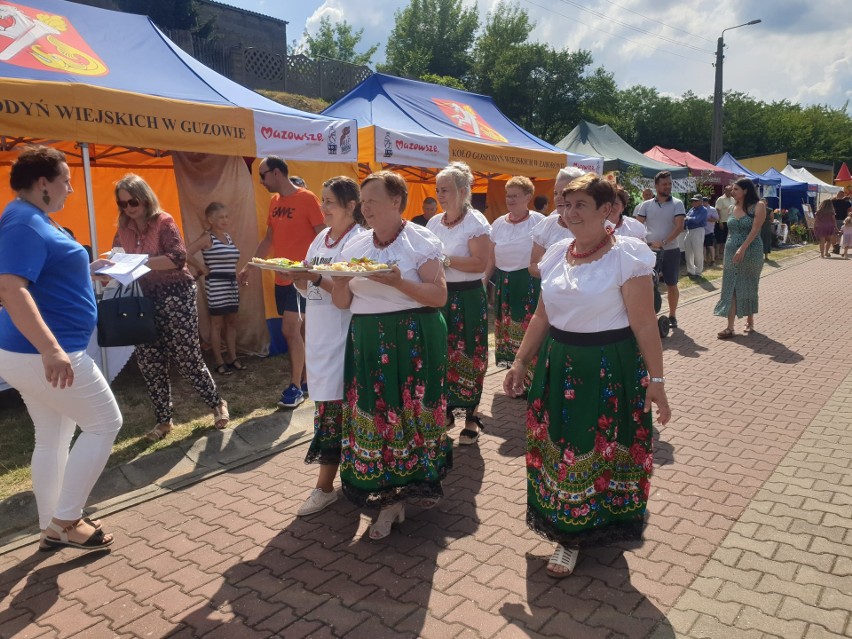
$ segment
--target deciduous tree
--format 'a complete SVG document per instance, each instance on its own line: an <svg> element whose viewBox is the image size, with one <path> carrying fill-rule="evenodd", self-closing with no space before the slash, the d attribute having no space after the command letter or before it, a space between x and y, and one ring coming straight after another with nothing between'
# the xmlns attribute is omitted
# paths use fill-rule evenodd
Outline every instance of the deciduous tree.
<svg viewBox="0 0 852 639"><path fill-rule="evenodd" d="M395 25L389 37L386 47L386 64L379 66L379 70L402 76L419 78L428 73L443 76L462 78L468 73L471 64L470 52L479 23L476 7L464 8L461 0L411 0L410 4L395 14Z"/></svg>
<svg viewBox="0 0 852 639"><path fill-rule="evenodd" d="M353 31L353 27L346 20L333 24L329 16L323 16L320 20L319 27L313 35L306 30L304 32L305 47L307 55L312 58L323 57L330 58L358 65L369 65L373 56L379 48L379 44L375 44L364 52L359 54L355 51L362 39L364 30Z"/></svg>

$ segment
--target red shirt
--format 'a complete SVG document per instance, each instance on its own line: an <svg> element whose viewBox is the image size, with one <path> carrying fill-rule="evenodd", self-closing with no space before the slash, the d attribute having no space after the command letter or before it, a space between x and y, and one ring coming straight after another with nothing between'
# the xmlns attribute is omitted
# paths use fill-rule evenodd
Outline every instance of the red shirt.
<svg viewBox="0 0 852 639"><path fill-rule="evenodd" d="M325 225L318 199L312 192L305 189L298 189L295 193L285 196L277 194L270 201L267 225L272 231L272 243L273 257L300 260L305 259L308 249L317 234L315 226ZM292 283L279 274L276 274L276 284L285 285Z"/></svg>

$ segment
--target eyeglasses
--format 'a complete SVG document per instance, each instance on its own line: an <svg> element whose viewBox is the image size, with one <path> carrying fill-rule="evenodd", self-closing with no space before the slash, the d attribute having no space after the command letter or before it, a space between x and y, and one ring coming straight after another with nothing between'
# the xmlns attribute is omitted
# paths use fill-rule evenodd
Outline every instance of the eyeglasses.
<svg viewBox="0 0 852 639"><path fill-rule="evenodd" d="M266 175L272 172L275 169L269 169L271 170L263 171L259 171L259 176L261 180L264 180Z"/></svg>
<svg viewBox="0 0 852 639"><path fill-rule="evenodd" d="M117 199L117 205L120 210L125 210L128 206L134 208L140 205L140 201L136 198L132 198L128 200L124 201Z"/></svg>

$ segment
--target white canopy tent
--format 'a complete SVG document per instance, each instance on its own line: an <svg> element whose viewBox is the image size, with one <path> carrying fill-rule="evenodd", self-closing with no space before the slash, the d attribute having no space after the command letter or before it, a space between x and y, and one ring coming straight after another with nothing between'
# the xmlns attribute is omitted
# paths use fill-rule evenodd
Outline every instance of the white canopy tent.
<svg viewBox="0 0 852 639"><path fill-rule="evenodd" d="M807 183L809 187L809 193L817 193L817 203L828 197L832 197L838 192L842 190L842 187L837 187L824 182L804 168L795 168L788 164L780 173L791 179Z"/></svg>

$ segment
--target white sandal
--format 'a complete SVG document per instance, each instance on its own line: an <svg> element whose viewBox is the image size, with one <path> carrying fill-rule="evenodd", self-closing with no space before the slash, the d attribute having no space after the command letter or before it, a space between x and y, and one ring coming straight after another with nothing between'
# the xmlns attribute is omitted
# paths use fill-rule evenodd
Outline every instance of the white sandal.
<svg viewBox="0 0 852 639"><path fill-rule="evenodd" d="M375 522L369 528L369 537L373 540L379 540L389 536L393 523L403 523L405 519L405 503L399 502L389 507L382 508Z"/></svg>
<svg viewBox="0 0 852 639"><path fill-rule="evenodd" d="M579 548L566 548L561 545L557 545L553 553L548 561L546 571L549 576L558 579L568 577L573 573L579 554ZM568 570L557 572L551 570L550 566L557 566Z"/></svg>

